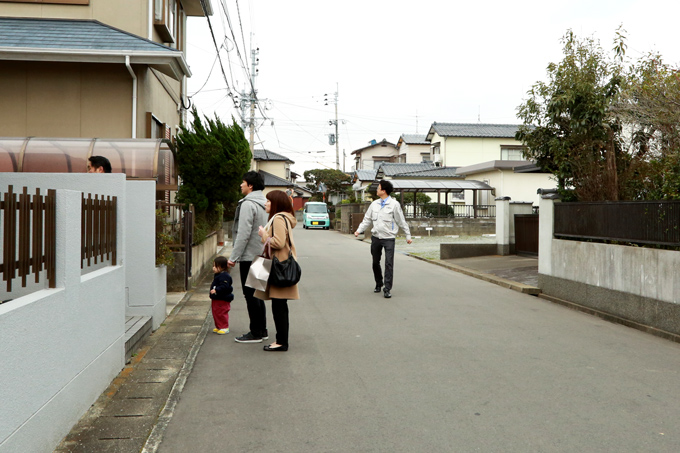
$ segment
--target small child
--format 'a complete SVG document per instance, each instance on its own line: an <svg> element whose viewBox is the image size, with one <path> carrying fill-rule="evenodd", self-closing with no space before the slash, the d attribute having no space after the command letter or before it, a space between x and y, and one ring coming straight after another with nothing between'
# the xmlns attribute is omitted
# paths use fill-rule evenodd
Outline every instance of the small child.
<svg viewBox="0 0 680 453"><path fill-rule="evenodd" d="M212 300L212 312L216 328L212 332L222 335L229 333L229 314L231 302L234 298L232 284L232 279L228 271L228 258L219 255L214 261L213 270L215 275L211 285L210 296Z"/></svg>

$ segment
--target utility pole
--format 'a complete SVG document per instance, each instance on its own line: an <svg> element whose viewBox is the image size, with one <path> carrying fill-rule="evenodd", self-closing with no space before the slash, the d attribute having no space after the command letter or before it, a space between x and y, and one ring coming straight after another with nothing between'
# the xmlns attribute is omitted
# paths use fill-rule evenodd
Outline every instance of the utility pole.
<svg viewBox="0 0 680 453"><path fill-rule="evenodd" d="M243 130L249 129L249 142L251 154L252 155L250 169L255 170L254 150L255 140L255 108L258 102L257 95L257 91L255 88L255 78L259 71L256 67L260 64L257 56L259 53L259 48L251 51L251 66L250 87L246 86L240 94L241 98L239 107L241 111L241 123ZM246 110L249 106L249 119L246 115Z"/></svg>
<svg viewBox="0 0 680 453"><path fill-rule="evenodd" d="M330 134L330 145L335 144L336 148L336 170L340 170L339 138L338 126L339 122L338 117L338 94L339 92L338 85L336 82L336 92L334 93L334 97L330 102L334 103L335 107L335 120L329 120L329 125L335 125L335 134ZM328 94L326 94L325 105L328 105ZM340 121L344 123L344 119ZM343 163L343 169L344 167L344 161Z"/></svg>

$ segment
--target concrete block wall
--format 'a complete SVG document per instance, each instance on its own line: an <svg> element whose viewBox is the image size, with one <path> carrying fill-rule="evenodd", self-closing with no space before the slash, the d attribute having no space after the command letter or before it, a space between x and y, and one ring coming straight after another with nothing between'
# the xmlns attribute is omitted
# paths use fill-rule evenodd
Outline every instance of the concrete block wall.
<svg viewBox="0 0 680 453"><path fill-rule="evenodd" d="M68 186L85 188L89 192L117 196L120 202L125 200L124 175L107 175L100 179L91 175L74 175L61 181L43 173L31 181L40 181L40 189L57 188L57 219L56 288L39 290L16 298L0 306L0 402L0 452L50 452L110 383L124 365L125 302L125 261L124 232L125 213L119 214L118 249L119 264L83 274L80 268L80 227L81 191L59 189ZM31 174L3 175L0 190L5 191L7 186L36 188L25 179Z"/></svg>
<svg viewBox="0 0 680 453"><path fill-rule="evenodd" d="M677 277L677 270L680 265L680 252L676 251L587 242L554 239L552 225L555 200L543 199L540 204L539 235L539 286L545 294L580 304L621 318L675 334L680 335L680 281Z"/></svg>
<svg viewBox="0 0 680 453"><path fill-rule="evenodd" d="M125 317L135 314L153 317L155 329L165 317L165 267L155 268L155 186L153 182L126 181L125 174L101 174L3 173L0 179L0 191L5 192L10 184L17 191L26 186L32 194L38 186L44 194L49 189L57 189L57 288L48 289L42 276L40 285L2 295L2 300L13 299L0 306L0 453L29 452L51 452L89 407L108 386L125 364ZM115 266L110 263L81 271L80 260L81 197L83 193L116 196L118 201L117 224L117 262ZM127 267L136 273L133 279Z"/></svg>

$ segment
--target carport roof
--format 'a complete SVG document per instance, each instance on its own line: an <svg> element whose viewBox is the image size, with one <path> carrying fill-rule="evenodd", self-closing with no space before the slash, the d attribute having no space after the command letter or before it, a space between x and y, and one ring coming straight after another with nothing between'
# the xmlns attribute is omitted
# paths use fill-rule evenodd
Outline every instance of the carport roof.
<svg viewBox="0 0 680 453"><path fill-rule="evenodd" d="M491 186L480 181L472 180L410 180L393 179L389 180L392 184L395 192L461 192L467 190L494 190ZM367 188L371 192L375 192L381 180L376 180Z"/></svg>

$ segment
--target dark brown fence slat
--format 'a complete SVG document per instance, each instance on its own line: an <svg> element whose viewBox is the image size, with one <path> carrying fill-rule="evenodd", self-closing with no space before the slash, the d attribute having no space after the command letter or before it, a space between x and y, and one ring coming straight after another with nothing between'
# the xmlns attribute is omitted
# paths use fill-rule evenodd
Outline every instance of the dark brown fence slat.
<svg viewBox="0 0 680 453"><path fill-rule="evenodd" d="M111 205L111 214L110 218L111 232L112 230L111 237L112 265L117 265L117 227L116 229L117 221L117 197L113 197Z"/></svg>
<svg viewBox="0 0 680 453"><path fill-rule="evenodd" d="M45 253L46 251L45 263L47 271L47 277L50 288L56 288L56 190L49 189L45 204Z"/></svg>
<svg viewBox="0 0 680 453"><path fill-rule="evenodd" d="M47 277L51 288L56 287L55 277L56 223L56 191L48 191L47 202L41 194L38 188L34 196L28 193L28 188L24 187L18 198L18 202L12 186L8 186L8 191L3 196L0 192L0 208L3 218L2 228L3 252L0 263L0 271L2 278L6 283L8 292L12 292L12 283L14 279L21 278L21 286L26 288L28 278L32 272L35 276L35 282L39 283L40 274L43 268L47 269Z"/></svg>
<svg viewBox="0 0 680 453"><path fill-rule="evenodd" d="M28 188L24 187L22 192L19 196L19 257L17 265L22 283L22 287L25 287L27 283L27 277L30 272L30 197L28 193Z"/></svg>
<svg viewBox="0 0 680 453"><path fill-rule="evenodd" d="M35 275L35 283L39 283L39 275L42 269L43 240L43 216L44 206L42 198L40 195L40 189L37 187L35 196L33 197L32 210L32 242L31 263L32 271Z"/></svg>
<svg viewBox="0 0 680 453"><path fill-rule="evenodd" d="M10 185L5 195L4 210L4 242L3 247L4 251L3 258L3 278L7 283L7 292L11 291L12 285L12 281L15 275L16 257L16 208L17 210L15 195L13 191L13 186Z"/></svg>
<svg viewBox="0 0 680 453"><path fill-rule="evenodd" d="M680 201L637 201L615 202L561 203L555 204L554 217L554 236L558 238L615 241L645 244L651 244L676 247L680 246Z"/></svg>

